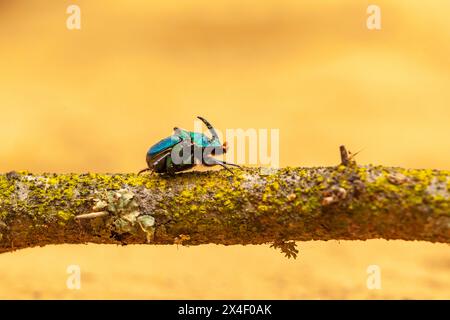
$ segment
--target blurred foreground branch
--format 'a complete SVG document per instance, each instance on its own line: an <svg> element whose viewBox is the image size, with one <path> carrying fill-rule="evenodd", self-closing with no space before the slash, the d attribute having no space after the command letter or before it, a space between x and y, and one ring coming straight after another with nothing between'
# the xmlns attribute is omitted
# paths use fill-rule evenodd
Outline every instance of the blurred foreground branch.
<svg viewBox="0 0 450 320"><path fill-rule="evenodd" d="M300 168L285 168L271 172L257 167L234 171L235 176L225 171L190 172L173 176L122 174L46 174L36 175L24 172L11 172L0 176L0 252L50 244L76 243L149 244L173 244L194 245L210 243L229 245L271 243L287 252L292 251L290 240L322 240L339 239L362 240L375 238L450 242L450 171L404 169L378 166L357 166L351 157L344 157L345 163L334 167Z"/></svg>

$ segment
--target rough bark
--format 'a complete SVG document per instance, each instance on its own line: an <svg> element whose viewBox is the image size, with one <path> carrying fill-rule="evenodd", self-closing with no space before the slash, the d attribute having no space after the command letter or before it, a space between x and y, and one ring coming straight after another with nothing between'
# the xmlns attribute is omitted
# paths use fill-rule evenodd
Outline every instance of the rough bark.
<svg viewBox="0 0 450 320"><path fill-rule="evenodd" d="M273 171L257 168L236 169L233 176L228 171L191 172L168 176L125 174L33 174L25 172L11 172L0 176L0 252L29 247L68 243L157 244L173 244L194 245L210 243L229 245L273 243L288 255L296 255L291 241L343 239L362 240L377 238L450 242L450 171L396 168L377 166L358 166L347 157L346 164L333 167L299 168L286 168Z"/></svg>

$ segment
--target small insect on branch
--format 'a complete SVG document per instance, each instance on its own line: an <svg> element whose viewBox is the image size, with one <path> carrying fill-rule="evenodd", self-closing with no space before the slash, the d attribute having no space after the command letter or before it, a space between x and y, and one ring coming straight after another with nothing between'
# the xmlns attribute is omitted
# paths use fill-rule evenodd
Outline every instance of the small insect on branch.
<svg viewBox="0 0 450 320"><path fill-rule="evenodd" d="M341 165L348 166L357 164L356 163L355 159L354 161L355 156L361 152L361 150L355 153L348 151L344 145L341 145L339 149L340 149Z"/></svg>
<svg viewBox="0 0 450 320"><path fill-rule="evenodd" d="M344 145L341 145L339 149L340 149L341 164L345 166L348 166L350 162L349 154Z"/></svg>

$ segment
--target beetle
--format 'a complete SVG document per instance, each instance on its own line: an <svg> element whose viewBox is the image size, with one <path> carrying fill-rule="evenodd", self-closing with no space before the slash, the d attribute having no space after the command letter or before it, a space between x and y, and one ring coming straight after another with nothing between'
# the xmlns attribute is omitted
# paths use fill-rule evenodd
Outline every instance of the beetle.
<svg viewBox="0 0 450 320"><path fill-rule="evenodd" d="M172 135L161 140L149 148L146 156L146 160L148 167L138 172L138 174L147 171L159 173L166 173L172 175L177 172L188 170L198 164L202 164L206 166L211 166L220 165L233 174L233 173L227 166L233 166L242 169L239 165L227 162L213 158L213 156L225 154L228 148L226 141L222 144L213 126L207 120L200 116L196 117L201 120L209 130L211 138L202 133L194 132L189 131L175 127Z"/></svg>

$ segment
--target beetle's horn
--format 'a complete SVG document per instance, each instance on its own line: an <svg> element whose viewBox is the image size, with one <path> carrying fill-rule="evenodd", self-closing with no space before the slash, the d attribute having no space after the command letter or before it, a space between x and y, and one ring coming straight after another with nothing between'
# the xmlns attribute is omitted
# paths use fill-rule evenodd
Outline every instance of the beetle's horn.
<svg viewBox="0 0 450 320"><path fill-rule="evenodd" d="M197 118L201 120L206 126L210 132L214 140L219 140L217 133L211 124L205 119L199 116Z"/></svg>

